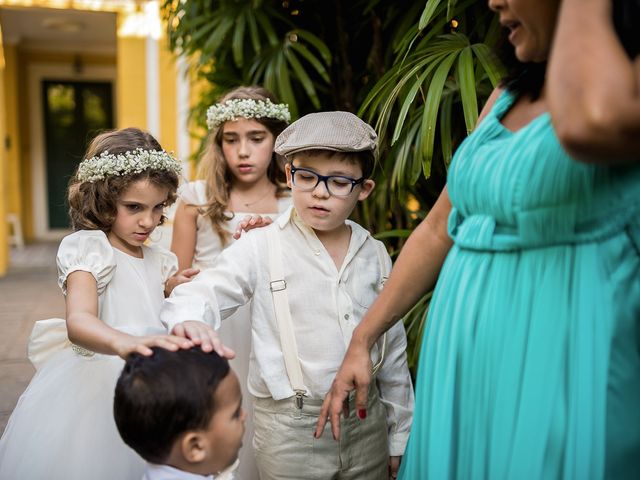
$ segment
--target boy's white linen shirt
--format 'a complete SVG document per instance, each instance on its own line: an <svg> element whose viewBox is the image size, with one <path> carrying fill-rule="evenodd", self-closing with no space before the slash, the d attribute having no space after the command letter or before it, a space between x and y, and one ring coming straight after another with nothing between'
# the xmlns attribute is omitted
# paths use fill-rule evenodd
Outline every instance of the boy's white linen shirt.
<svg viewBox="0 0 640 480"><path fill-rule="evenodd" d="M367 231L357 224L347 220L352 232L347 254L339 271L313 230L301 221L292 206L270 226L248 232L221 253L212 268L203 270L190 282L179 285L165 301L160 318L170 331L179 323L189 320L205 321L215 328L239 307L251 301L252 335L248 388L252 395L280 400L294 395L285 366L270 286L268 251L265 228L278 228L282 245L284 274L287 285L287 292L304 383L310 398L323 398L328 391L343 359L353 331L377 296L382 276L376 242ZM387 346L384 363L376 376L381 399L387 410L390 455L402 455L408 438L414 404L413 390L406 360L406 336L402 322L398 322L387 332ZM379 359L379 351L375 346L371 355L374 363ZM390 270L391 260L385 252L386 270Z"/></svg>

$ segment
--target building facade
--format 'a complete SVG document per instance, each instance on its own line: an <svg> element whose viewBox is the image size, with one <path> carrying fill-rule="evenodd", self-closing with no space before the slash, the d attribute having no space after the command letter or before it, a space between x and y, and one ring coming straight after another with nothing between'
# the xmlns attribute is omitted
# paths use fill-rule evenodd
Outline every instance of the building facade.
<svg viewBox="0 0 640 480"><path fill-rule="evenodd" d="M59 238L69 232L65 194L67 184L89 141L99 131L112 128L137 127L150 131L168 151L173 151L184 163L184 176L189 177L189 158L197 143L188 132L188 111L197 91L185 61L169 51L157 1L131 0L0 0L0 27L2 31L0 52L0 218L0 276L8 270L10 244Z"/></svg>

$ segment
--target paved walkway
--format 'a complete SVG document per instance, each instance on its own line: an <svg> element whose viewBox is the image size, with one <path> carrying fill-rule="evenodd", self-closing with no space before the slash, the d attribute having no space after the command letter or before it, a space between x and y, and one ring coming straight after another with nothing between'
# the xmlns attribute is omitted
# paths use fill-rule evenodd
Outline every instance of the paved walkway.
<svg viewBox="0 0 640 480"><path fill-rule="evenodd" d="M11 266L7 275L0 279L0 432L4 430L7 421L20 395L26 387L35 371L26 356L27 341L35 320L64 316L64 300L60 290L57 286L55 259L58 243L38 243L26 246L23 250L11 250Z"/></svg>

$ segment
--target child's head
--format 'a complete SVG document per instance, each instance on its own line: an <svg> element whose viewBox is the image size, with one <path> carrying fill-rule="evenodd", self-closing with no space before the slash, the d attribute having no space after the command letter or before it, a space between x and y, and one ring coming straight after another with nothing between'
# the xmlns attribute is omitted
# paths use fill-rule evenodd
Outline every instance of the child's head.
<svg viewBox="0 0 640 480"><path fill-rule="evenodd" d="M357 202L366 199L376 184L369 178L374 167L377 136L372 127L351 113L338 111L314 113L305 116L293 123L276 139L275 151L287 158L286 173L288 186L292 188L292 200L297 212L305 223L317 231L330 231L341 226L352 212Z"/></svg>
<svg viewBox="0 0 640 480"><path fill-rule="evenodd" d="M209 147L203 156L200 166L201 176L206 179L209 204L202 210L211 220L215 229L224 241L227 234L222 224L228 220L226 216L230 190L235 185L241 185L245 188L267 179L277 187L278 196L286 189L284 173L273 150L275 138L287 127L290 117L287 104L279 104L273 95L264 88L255 86L237 88L229 92L217 103L211 106L207 112L207 124L211 131Z"/></svg>
<svg viewBox="0 0 640 480"><path fill-rule="evenodd" d="M182 470L203 475L212 475L232 465L235 461L242 443L245 415L241 406L242 396L238 380L226 361L214 352L205 353L198 347L187 350L170 351L156 347L151 357L133 354L128 358L116 386L114 401L114 415L117 427L124 442L150 463L169 464Z"/></svg>
<svg viewBox="0 0 640 480"><path fill-rule="evenodd" d="M141 221L141 225L134 227L141 238L148 234L164 220L163 207L175 202L180 164L164 150L152 135L136 128L126 129L110 131L97 135L90 143L84 158L69 185L68 194L71 222L74 229L101 230L108 234L128 214L133 214L135 208L140 209L140 205L134 206L139 201L150 204L151 211Z"/></svg>

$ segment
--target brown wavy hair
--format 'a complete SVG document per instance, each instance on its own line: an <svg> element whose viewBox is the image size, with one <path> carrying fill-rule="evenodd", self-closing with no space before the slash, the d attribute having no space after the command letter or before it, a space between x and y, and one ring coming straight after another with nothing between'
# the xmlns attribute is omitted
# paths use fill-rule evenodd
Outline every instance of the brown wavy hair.
<svg viewBox="0 0 640 480"><path fill-rule="evenodd" d="M210 220L215 231L224 246L229 241L229 234L224 227L225 223L233 218L233 212L228 212L229 198L232 181L232 175L229 170L222 149L223 123L211 131L207 141L208 145L200 162L198 177L205 179L207 204L196 205L199 209L199 213ZM241 86L225 94L218 102L222 103L233 99L271 100L274 104L278 102L274 95L264 88L257 86ZM274 151L267 173L268 178L276 187L276 198L284 196L287 190L285 175L278 158ZM275 139L287 126L287 122L271 118L254 118L254 120L266 127L271 133Z"/></svg>
<svg viewBox="0 0 640 480"><path fill-rule="evenodd" d="M69 183L68 192L69 213L73 230L100 230L108 234L116 218L118 200L131 184L140 180L146 180L161 188L168 188L169 192L166 203L167 207L174 202L179 181L178 176L173 172L162 170L149 169L142 172L126 175L115 175L93 182L79 181L76 173ZM141 148L147 150L162 150L161 144L150 134L135 127L101 133L90 142L84 157L86 159L99 155L105 151L115 155ZM163 214L159 224L163 223L167 219Z"/></svg>

